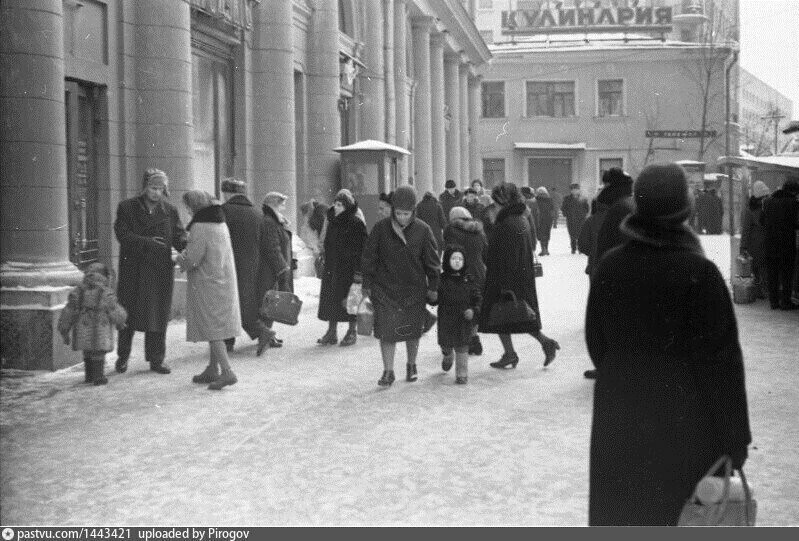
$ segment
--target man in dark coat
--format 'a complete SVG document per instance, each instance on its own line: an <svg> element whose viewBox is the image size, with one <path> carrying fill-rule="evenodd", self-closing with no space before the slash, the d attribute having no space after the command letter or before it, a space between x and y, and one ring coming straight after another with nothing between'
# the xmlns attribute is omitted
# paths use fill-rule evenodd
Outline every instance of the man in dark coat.
<svg viewBox="0 0 799 541"><path fill-rule="evenodd" d="M135 330L145 332L145 359L150 365L150 370L166 375L171 371L164 363L166 351L166 329L170 318L174 276L173 251L182 251L186 245L186 234L175 207L164 201L168 194L168 177L162 170L148 168L143 175L143 194L119 202L114 229L120 248L119 277L117 294L120 303L128 313L127 327L120 331L117 350L118 356L115 367L118 373L126 372Z"/></svg>
<svg viewBox="0 0 799 541"><path fill-rule="evenodd" d="M799 193L799 182L789 179L784 183L782 188L776 191L764 201L762 214L760 219L765 228L765 255L766 259L767 283L771 308L789 310L796 308L791 299L796 253L796 231L799 227L799 203L796 198Z"/></svg>
<svg viewBox="0 0 799 541"><path fill-rule="evenodd" d="M438 254L442 253L444 245L443 242L443 230L447 223L447 217L444 212L442 205L431 192L427 192L418 204L416 208L416 217L425 222L432 230L436 243Z"/></svg>
<svg viewBox="0 0 799 541"><path fill-rule="evenodd" d="M274 336L274 332L267 328L260 320L258 314L261 302L257 294L258 287L256 283L260 254L262 213L255 208L246 195L246 183L242 180L230 178L222 182L221 189L226 201L222 206L230 234L235 263L241 316L242 327L250 338L259 342L257 352L262 352L266 343ZM225 340L228 351L233 351L236 338L230 338Z"/></svg>
<svg viewBox="0 0 799 541"><path fill-rule="evenodd" d="M696 231L700 234L706 234L710 228L709 221L710 208L711 202L709 195L706 190L696 190L695 211L696 215L695 220L697 227Z"/></svg>
<svg viewBox="0 0 799 541"><path fill-rule="evenodd" d="M445 182L445 190L440 194L439 199L445 218L449 218L449 213L452 207L460 205L462 200L462 194L457 188L455 181L450 179Z"/></svg>
<svg viewBox="0 0 799 541"><path fill-rule="evenodd" d="M715 235L722 234L723 230L723 219L724 209L722 200L717 194L715 187L709 187L706 192L707 204L707 233Z"/></svg>
<svg viewBox="0 0 799 541"><path fill-rule="evenodd" d="M463 201L460 206L466 209L471 215L475 219L481 220L485 208L479 201L477 192L472 188L465 189Z"/></svg>
<svg viewBox="0 0 799 541"><path fill-rule="evenodd" d="M722 453L730 456L735 467L743 466L751 440L742 356L735 315L725 281L714 263L704 257L698 237L685 224L691 205L685 173L677 164L647 166L635 184L637 210L621 227L631 241L610 251L596 266L591 280L585 328L588 351L599 372L595 386L590 451L589 525L636 526L676 525L682 507L699 480Z"/></svg>
<svg viewBox="0 0 799 541"><path fill-rule="evenodd" d="M574 254L577 250L577 241L583 224L588 214L590 206L586 198L583 197L580 191L580 185L574 182L571 186L571 193L565 197L561 206L561 210L567 221L567 228L569 233L571 245L571 253Z"/></svg>

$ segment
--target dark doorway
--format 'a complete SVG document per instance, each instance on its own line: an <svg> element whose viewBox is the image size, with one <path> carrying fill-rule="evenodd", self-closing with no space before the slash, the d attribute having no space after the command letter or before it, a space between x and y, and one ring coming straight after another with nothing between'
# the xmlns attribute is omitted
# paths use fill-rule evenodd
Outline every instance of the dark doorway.
<svg viewBox="0 0 799 541"><path fill-rule="evenodd" d="M534 189L543 186L548 189L553 186L557 187L558 192L562 194L568 193L570 184L572 183L572 159L568 158L529 158L528 165L528 181L530 186Z"/></svg>
<svg viewBox="0 0 799 541"><path fill-rule="evenodd" d="M70 260L81 269L99 259L98 202L98 164L97 155L100 119L98 111L99 87L66 81L65 101L66 107L66 134L70 240Z"/></svg>

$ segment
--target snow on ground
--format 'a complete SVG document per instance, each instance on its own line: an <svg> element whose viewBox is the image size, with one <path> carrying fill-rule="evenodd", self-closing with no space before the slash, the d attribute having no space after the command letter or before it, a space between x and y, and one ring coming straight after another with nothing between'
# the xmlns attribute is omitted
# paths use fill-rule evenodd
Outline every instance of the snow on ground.
<svg viewBox="0 0 799 541"><path fill-rule="evenodd" d="M531 337L514 340L522 360L515 370L494 370L487 365L502 353L496 336L484 336L485 355L471 358L469 385L454 385L454 374L442 372L434 330L421 340L418 383L404 382L404 351L399 347L396 364L398 381L388 390L375 385L382 369L377 341L362 337L350 348L316 346L327 325L316 319L319 281L314 278L299 278L296 289L305 302L298 327L276 326L286 345L255 358L253 341L241 337L231 360L240 382L216 394L190 382L207 362L207 345L185 343L185 324L175 321L168 330L169 377L149 372L142 360L142 337L137 335L128 373L112 373L114 354L108 356L109 385L100 388L83 384L82 365L50 374L4 371L0 386L0 520L3 524L208 525L583 525L587 524L588 454L593 384L581 376L589 366L582 330L588 285L583 256L569 254L566 229L554 229L550 257L542 258L545 276L537 282L545 331L563 346L555 362L544 370L542 350ZM796 359L799 346L797 313L773 312L762 302L737 307L745 357L754 442L746 468L759 504L758 523L772 525L799 524L797 453ZM730 257L726 237L703 237L703 245L723 271Z"/></svg>

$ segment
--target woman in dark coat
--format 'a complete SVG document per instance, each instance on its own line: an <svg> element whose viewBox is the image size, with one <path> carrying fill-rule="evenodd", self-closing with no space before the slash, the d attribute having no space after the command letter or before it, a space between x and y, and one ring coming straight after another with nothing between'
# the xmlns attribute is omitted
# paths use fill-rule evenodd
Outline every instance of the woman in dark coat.
<svg viewBox="0 0 799 541"><path fill-rule="evenodd" d="M444 249L443 230L447 224L447 218L444 213L442 205L432 192L427 192L423 197L421 202L418 203L416 210L416 216L428 225L433 233L439 253Z"/></svg>
<svg viewBox="0 0 799 541"><path fill-rule="evenodd" d="M337 193L332 207L328 210L327 217L328 224L324 242L324 268L322 276L318 314L320 320L329 322L328 332L316 342L323 345L332 345L337 343L337 323L345 321L350 325L342 341L340 346L348 346L356 343L356 316L347 313L345 304L351 286L354 282L361 283L360 265L363 247L367 237L366 225L357 215L358 206L351 192L345 188Z"/></svg>
<svg viewBox="0 0 799 541"><path fill-rule="evenodd" d="M752 262L752 269L757 290L758 298L766 298L767 291L766 280L765 253L765 229L760 220L763 208L763 201L769 194L769 187L763 181L756 181L753 186L752 195L742 212L741 223L741 230L740 253L750 255Z"/></svg>
<svg viewBox="0 0 799 541"><path fill-rule="evenodd" d="M258 288L257 294L259 299L263 299L266 292L270 290L293 292L292 232L288 228L289 222L281 213L285 211L287 196L277 192L269 192L265 197L262 209L264 217L262 223L260 255L257 284ZM281 347L283 341L273 336L266 345L273 347ZM273 324L272 320L264 319L266 326L271 329ZM259 342L258 355L262 350L262 346Z"/></svg>
<svg viewBox="0 0 799 541"><path fill-rule="evenodd" d="M391 199L392 217L377 221L368 237L362 256L363 288L364 295L369 296L374 306L374 336L379 339L384 370L378 384L382 386L390 386L395 379L393 368L396 342L405 341L407 353L406 381L417 381L416 357L420 338L425 329L429 314L425 306L426 301L436 302L440 264L432 232L427 224L414 216L417 200L415 189L408 184L397 188ZM399 313L405 314L400 320L396 319Z"/></svg>
<svg viewBox="0 0 799 541"><path fill-rule="evenodd" d="M500 360L490 364L494 368L516 367L519 358L513 347L511 334L528 333L540 342L545 354L545 367L554 360L559 343L543 334L535 284L533 228L529 212L515 184L506 183L494 187L492 197L499 210L488 244L487 267L479 325L479 332L498 334L505 350ZM490 316L493 305L504 298L507 291L513 292L518 300L523 300L537 313L536 321L505 326L497 326L491 323Z"/></svg>
<svg viewBox="0 0 799 541"><path fill-rule="evenodd" d="M119 302L128 313L127 327L120 331L117 352L116 370L120 373L126 372L135 330L145 332L145 358L153 371L163 374L170 374L170 369L163 363L166 352L166 328L170 319L175 265L172 258L173 251L182 251L186 245L186 235L176 208L164 200L168 195L168 177L162 170L149 169L144 173L142 194L121 202L118 207L114 230L120 244L119 277L117 292Z"/></svg>
<svg viewBox="0 0 799 541"><path fill-rule="evenodd" d="M612 250L598 263L592 277L586 316L586 338L589 354L598 372L595 386L590 451L589 525L676 525L682 507L705 472L723 453L732 457L734 467L741 467L746 458L750 436L742 357L734 312L726 285L716 266L704 256L698 239L686 224L692 208L685 171L675 163L645 167L635 185L636 213L624 220L621 228L631 241Z"/></svg>
<svg viewBox="0 0 799 541"><path fill-rule="evenodd" d="M546 188L542 186L536 190L536 200L539 211L539 221L536 225L538 239L541 244L541 251L539 255L544 256L549 255L548 246L556 212L553 202Z"/></svg>

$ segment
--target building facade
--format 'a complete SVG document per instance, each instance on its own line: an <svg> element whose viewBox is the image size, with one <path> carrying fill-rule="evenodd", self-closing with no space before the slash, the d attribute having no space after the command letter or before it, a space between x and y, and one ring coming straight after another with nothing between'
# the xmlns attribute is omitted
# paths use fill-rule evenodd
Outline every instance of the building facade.
<svg viewBox="0 0 799 541"><path fill-rule="evenodd" d="M441 190L447 176L480 176L479 166L468 153L475 148L480 86L476 70L491 56L472 21L474 2L449 0L139 0L3 0L0 21L0 117L0 179L2 183L2 366L55 369L81 360L61 344L54 327L71 285L81 278L79 268L96 259L116 265L119 248L112 231L117 203L140 192L143 170L155 166L168 173L173 204L190 188L218 194L221 179L232 175L248 179L251 198L258 204L273 189L290 196L289 218L296 224L296 206L310 198L329 202L340 187L338 147L370 138L410 150L410 159L399 162L391 183L413 180L420 191Z"/></svg>
<svg viewBox="0 0 799 541"><path fill-rule="evenodd" d="M776 155L785 151L794 136L781 133L783 129L793 117L793 102L769 85L742 68L740 72L739 86L738 90L740 109L739 117L741 150L755 156Z"/></svg>
<svg viewBox="0 0 799 541"><path fill-rule="evenodd" d="M494 56L489 66L483 68L480 150L487 185L509 179L522 185L555 187L561 194L568 191L570 183L581 183L588 196L596 193L602 171L617 165L634 175L651 162L690 160L706 165L703 172L715 172L717 157L724 155L728 134L732 148L737 148L736 125L725 122L727 72L732 85L738 78L733 59L737 50L737 1L731 0L713 2L660 0L581 2L577 1L517 0L510 2L479 2L476 23ZM730 112L737 111L737 97L731 92Z"/></svg>

